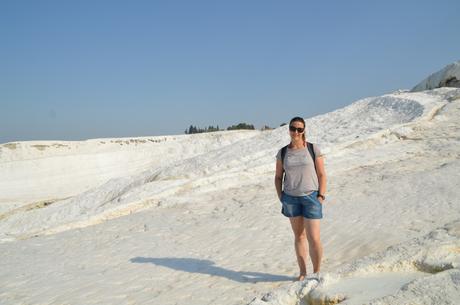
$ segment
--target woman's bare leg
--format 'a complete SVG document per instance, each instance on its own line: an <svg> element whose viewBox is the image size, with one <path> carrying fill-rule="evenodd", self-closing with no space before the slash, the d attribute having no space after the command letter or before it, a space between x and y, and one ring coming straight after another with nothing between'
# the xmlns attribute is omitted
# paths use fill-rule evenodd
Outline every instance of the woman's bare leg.
<svg viewBox="0 0 460 305"><path fill-rule="evenodd" d="M289 217L292 229L294 233L295 239L295 250L300 272L298 280L304 280L306 273L306 267L308 255L307 254L307 236L304 224L304 220L302 216L296 217Z"/></svg>
<svg viewBox="0 0 460 305"><path fill-rule="evenodd" d="M308 219L304 218L304 223L308 241L309 247L309 251L313 266L313 272L316 273L320 271L320 268L323 252L322 246L320 238L320 219Z"/></svg>

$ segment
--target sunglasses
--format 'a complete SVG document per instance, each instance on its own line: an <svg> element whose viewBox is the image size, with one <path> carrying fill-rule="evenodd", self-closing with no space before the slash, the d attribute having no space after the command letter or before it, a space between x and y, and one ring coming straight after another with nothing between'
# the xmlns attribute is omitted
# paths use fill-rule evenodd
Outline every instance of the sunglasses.
<svg viewBox="0 0 460 305"><path fill-rule="evenodd" d="M289 130L292 132L298 131L296 132L301 133L304 131L304 128L297 128L293 126L289 126Z"/></svg>

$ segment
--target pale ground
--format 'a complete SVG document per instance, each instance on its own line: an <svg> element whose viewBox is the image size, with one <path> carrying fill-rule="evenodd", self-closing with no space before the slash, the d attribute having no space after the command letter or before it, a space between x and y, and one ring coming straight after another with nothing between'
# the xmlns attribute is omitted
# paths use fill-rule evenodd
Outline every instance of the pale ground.
<svg viewBox="0 0 460 305"><path fill-rule="evenodd" d="M308 137L324 149L329 182L322 223L324 254L321 286L317 288L315 280L293 283L292 278L297 274L292 235L288 220L281 215L273 184L275 152L289 140L286 126L273 131L218 133L213 135L179 136L174 140L153 144L146 142L121 154L118 147L105 147L102 139L73 144L88 147L85 158L74 145L70 155L53 156L58 149L42 150L40 158L34 155L36 150L23 141L15 147L27 157L14 159L12 149L1 145L0 158L0 238L4 241L0 245L0 304L225 304L310 304L336 299L345 304L453 304L460 299L459 251L460 229L460 89L440 89L420 93L397 92L393 94L359 101L345 108L308 120ZM35 203L47 199L52 203L41 207ZM27 211L23 208L26 203L36 208ZM136 170L130 168L131 158L135 161Z"/></svg>

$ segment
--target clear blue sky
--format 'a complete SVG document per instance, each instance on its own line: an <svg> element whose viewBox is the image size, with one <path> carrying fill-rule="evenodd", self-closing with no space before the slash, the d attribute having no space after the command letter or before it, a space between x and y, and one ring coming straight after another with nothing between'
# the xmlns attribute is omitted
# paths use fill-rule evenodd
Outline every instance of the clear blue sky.
<svg viewBox="0 0 460 305"><path fill-rule="evenodd" d="M340 108L360 98L383 94L401 88L411 88L431 73L460 58L460 1L278 1L261 0L195 1L30 1L0 0L0 143L29 140L77 140L102 137L118 137L181 134L192 124L201 127L212 125L224 128L240 122L253 123L258 129L266 124L275 128L295 115L308 117Z"/></svg>

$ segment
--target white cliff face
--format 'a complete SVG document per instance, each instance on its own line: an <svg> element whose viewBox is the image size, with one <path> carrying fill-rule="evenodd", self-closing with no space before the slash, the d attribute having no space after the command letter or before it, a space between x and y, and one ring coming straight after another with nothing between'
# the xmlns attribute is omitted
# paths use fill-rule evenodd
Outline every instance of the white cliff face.
<svg viewBox="0 0 460 305"><path fill-rule="evenodd" d="M110 138L92 139L84 141L37 141L13 142L0 145L0 208L0 212L5 209L6 204L15 204L19 206L26 202L31 203L45 201L52 202L73 196L103 184L111 179L130 176L150 168L160 167L172 162L189 158L255 135L259 131L246 131L244 132L218 132L210 134L197 134L192 137L184 135L129 138Z"/></svg>
<svg viewBox="0 0 460 305"><path fill-rule="evenodd" d="M412 92L420 91L429 90L442 87L455 87L460 88L460 61L457 61L448 65L441 70L431 75L425 79L413 88Z"/></svg>
<svg viewBox="0 0 460 305"><path fill-rule="evenodd" d="M276 152L289 141L287 125L270 131L235 131L194 135L116 139L97 139L73 142L51 141L6 143L0 146L0 283L1 304L87 304L88 300L102 304L126 303L139 304L274 304L321 304L329 300L346 300L351 304L435 304L450 304L459 299L460 209L460 88L441 88L420 92L401 92L363 99L336 111L306 119L308 140L318 144L325 154L328 188L321 228L324 251L321 287L310 277L304 282L291 283L297 272L291 229L288 220L282 216L273 183Z"/></svg>

